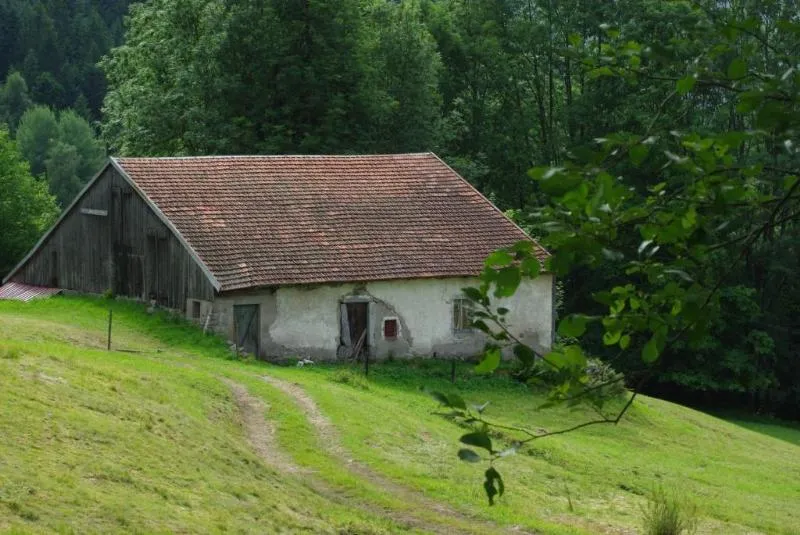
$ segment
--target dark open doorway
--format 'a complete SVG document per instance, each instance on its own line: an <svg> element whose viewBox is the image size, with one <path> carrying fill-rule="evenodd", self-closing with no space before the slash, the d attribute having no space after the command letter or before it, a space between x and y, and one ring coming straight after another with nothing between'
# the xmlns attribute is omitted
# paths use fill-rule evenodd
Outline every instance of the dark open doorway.
<svg viewBox="0 0 800 535"><path fill-rule="evenodd" d="M343 322L342 328L347 329L348 333L343 333L342 340L349 340L349 344L352 356L357 358L368 350L368 302L350 302L345 304L344 308L346 313L346 322Z"/></svg>
<svg viewBox="0 0 800 535"><path fill-rule="evenodd" d="M259 355L259 332L260 328L259 309L259 305L236 305L233 307L234 311L234 322L235 340L238 347L243 349L247 353L257 356Z"/></svg>

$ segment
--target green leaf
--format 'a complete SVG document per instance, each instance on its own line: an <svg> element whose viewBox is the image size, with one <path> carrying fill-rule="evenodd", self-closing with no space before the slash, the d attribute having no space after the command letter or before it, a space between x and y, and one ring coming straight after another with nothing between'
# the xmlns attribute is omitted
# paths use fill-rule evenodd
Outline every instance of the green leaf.
<svg viewBox="0 0 800 535"><path fill-rule="evenodd" d="M513 296L521 282L521 277L520 268L513 266L508 266L498 271L494 279L495 285L496 285L494 293L495 297L508 297Z"/></svg>
<svg viewBox="0 0 800 535"><path fill-rule="evenodd" d="M481 461L481 457L474 451L467 448L463 448L458 450L458 456L462 461L474 463Z"/></svg>
<svg viewBox="0 0 800 535"><path fill-rule="evenodd" d="M485 296L477 288L471 287L462 288L462 291L467 298L475 302L482 303L486 300Z"/></svg>
<svg viewBox="0 0 800 535"><path fill-rule="evenodd" d="M697 214L695 208L691 205L681 219L681 223L683 228L688 230L695 226L697 222Z"/></svg>
<svg viewBox="0 0 800 535"><path fill-rule="evenodd" d="M614 74L613 70L608 66L602 66L588 71L588 76L590 80L593 80L601 77L608 76L613 76Z"/></svg>
<svg viewBox="0 0 800 535"><path fill-rule="evenodd" d="M470 324L470 326L479 330L487 334L492 334L491 329L485 321L478 319L474 319Z"/></svg>
<svg viewBox="0 0 800 535"><path fill-rule="evenodd" d="M786 120L787 114L791 113L789 107L779 102L770 100L765 102L757 112L756 121L756 126L765 129L770 129Z"/></svg>
<svg viewBox="0 0 800 535"><path fill-rule="evenodd" d="M621 331L606 331L603 336L603 341L604 345L610 346L616 344L620 341L621 337Z"/></svg>
<svg viewBox="0 0 800 535"><path fill-rule="evenodd" d="M688 75L676 81L676 92L680 95L686 94L691 91L694 87L696 83L696 78L692 75Z"/></svg>
<svg viewBox="0 0 800 535"><path fill-rule="evenodd" d="M460 441L464 444L481 448L486 449L489 453L493 453L492 444L491 440L487 433L483 432L471 432L460 437Z"/></svg>
<svg viewBox="0 0 800 535"><path fill-rule="evenodd" d="M632 146L629 151L629 156L632 163L637 167L641 165L646 158L649 152L650 148L649 146L641 143L639 143Z"/></svg>
<svg viewBox="0 0 800 535"><path fill-rule="evenodd" d="M619 341L619 347L623 350L627 349L627 347L629 347L631 340L631 336L626 334L626 335L621 336L620 340Z"/></svg>
<svg viewBox="0 0 800 535"><path fill-rule="evenodd" d="M552 351L543 357L544 359L555 368L560 370L564 369L579 370L585 367L587 359L579 345L570 345L565 347L560 351Z"/></svg>
<svg viewBox="0 0 800 535"><path fill-rule="evenodd" d="M504 267L510 265L514 260L514 256L508 252L504 250L498 250L491 253L486 259L484 264L488 267Z"/></svg>
<svg viewBox="0 0 800 535"><path fill-rule="evenodd" d="M654 335L645 345L642 350L642 354L641 355L644 362L649 364L654 362L658 359L660 351L659 352L657 341Z"/></svg>
<svg viewBox="0 0 800 535"><path fill-rule="evenodd" d="M504 484L501 476L494 467L491 467L485 471L485 475L484 488L488 498L490 505L494 505L494 497L498 495L501 496L504 494Z"/></svg>
<svg viewBox="0 0 800 535"><path fill-rule="evenodd" d="M523 364L528 365L533 364L536 358L536 354L533 349L526 345L522 344L516 344L513 349L515 355Z"/></svg>
<svg viewBox="0 0 800 535"><path fill-rule="evenodd" d="M727 75L729 79L739 79L744 77L747 73L747 63L740 57L736 57L729 65L727 71Z"/></svg>
<svg viewBox="0 0 800 535"><path fill-rule="evenodd" d="M539 275L541 268L541 264L537 257L532 256L524 259L521 263L520 268L523 275L533 278L535 278Z"/></svg>
<svg viewBox="0 0 800 535"><path fill-rule="evenodd" d="M588 317L580 315L571 315L559 321L558 332L561 336L576 338L582 336L585 332L588 321Z"/></svg>
<svg viewBox="0 0 800 535"><path fill-rule="evenodd" d="M489 374L495 371L499 365L501 360L501 350L498 348L494 348L487 350L481 362L473 369L476 374Z"/></svg>
<svg viewBox="0 0 800 535"><path fill-rule="evenodd" d="M509 309L504 307L498 307L496 310L497 314L502 316L507 314L509 311Z"/></svg>

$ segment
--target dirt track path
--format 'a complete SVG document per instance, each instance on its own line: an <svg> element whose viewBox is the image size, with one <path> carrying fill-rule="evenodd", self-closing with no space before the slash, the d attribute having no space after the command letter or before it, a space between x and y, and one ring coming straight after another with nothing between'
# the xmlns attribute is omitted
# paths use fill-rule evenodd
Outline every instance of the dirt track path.
<svg viewBox="0 0 800 535"><path fill-rule="evenodd" d="M230 388L241 415L243 427L251 445L262 460L278 471L298 476L312 491L330 501L337 504L358 509L372 515L390 519L397 524L411 531L441 534L468 534L497 532L497 527L487 532L484 526L465 518L460 522L444 525L437 524L435 520L425 519L410 512L387 508L347 495L346 491L332 487L320 478L315 476L312 470L298 465L282 452L277 443L274 429L264 417L265 407L263 402L250 394L244 386L228 379L222 379ZM459 527L452 526L459 523Z"/></svg>
<svg viewBox="0 0 800 535"><path fill-rule="evenodd" d="M328 453L339 459L348 470L362 479L400 498L405 502L414 504L415 508L433 512L436 516L448 518L453 521L469 526L469 532L486 533L530 533L518 527L508 528L479 518L466 515L445 504L431 499L420 492L391 480L373 470L366 465L354 459L342 444L338 432L331 422L326 418L312 398L299 385L269 376L263 376L263 380L292 397L301 408L321 439L321 443Z"/></svg>

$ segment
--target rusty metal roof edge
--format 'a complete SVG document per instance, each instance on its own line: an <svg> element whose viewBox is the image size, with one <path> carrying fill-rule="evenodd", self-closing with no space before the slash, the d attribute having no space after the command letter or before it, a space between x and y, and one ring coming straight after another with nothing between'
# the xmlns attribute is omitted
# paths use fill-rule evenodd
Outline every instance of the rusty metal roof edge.
<svg viewBox="0 0 800 535"><path fill-rule="evenodd" d="M63 291L62 289L31 285L14 282L10 282L0 286L0 300L17 300L25 302L38 298L59 294Z"/></svg>

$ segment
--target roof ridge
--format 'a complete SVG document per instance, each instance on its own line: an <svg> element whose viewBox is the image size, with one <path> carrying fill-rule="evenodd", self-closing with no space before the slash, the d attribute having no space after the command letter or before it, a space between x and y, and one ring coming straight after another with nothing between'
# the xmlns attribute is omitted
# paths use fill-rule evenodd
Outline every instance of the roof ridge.
<svg viewBox="0 0 800 535"><path fill-rule="evenodd" d="M358 158L382 158L397 157L420 156L431 156L439 160L437 155L430 151L425 152L388 153L374 154L248 154L206 155L184 156L115 156L110 158L115 161L124 160L179 160L212 159L244 159L267 158L273 159L298 158L318 159L323 158L341 158L345 159Z"/></svg>

